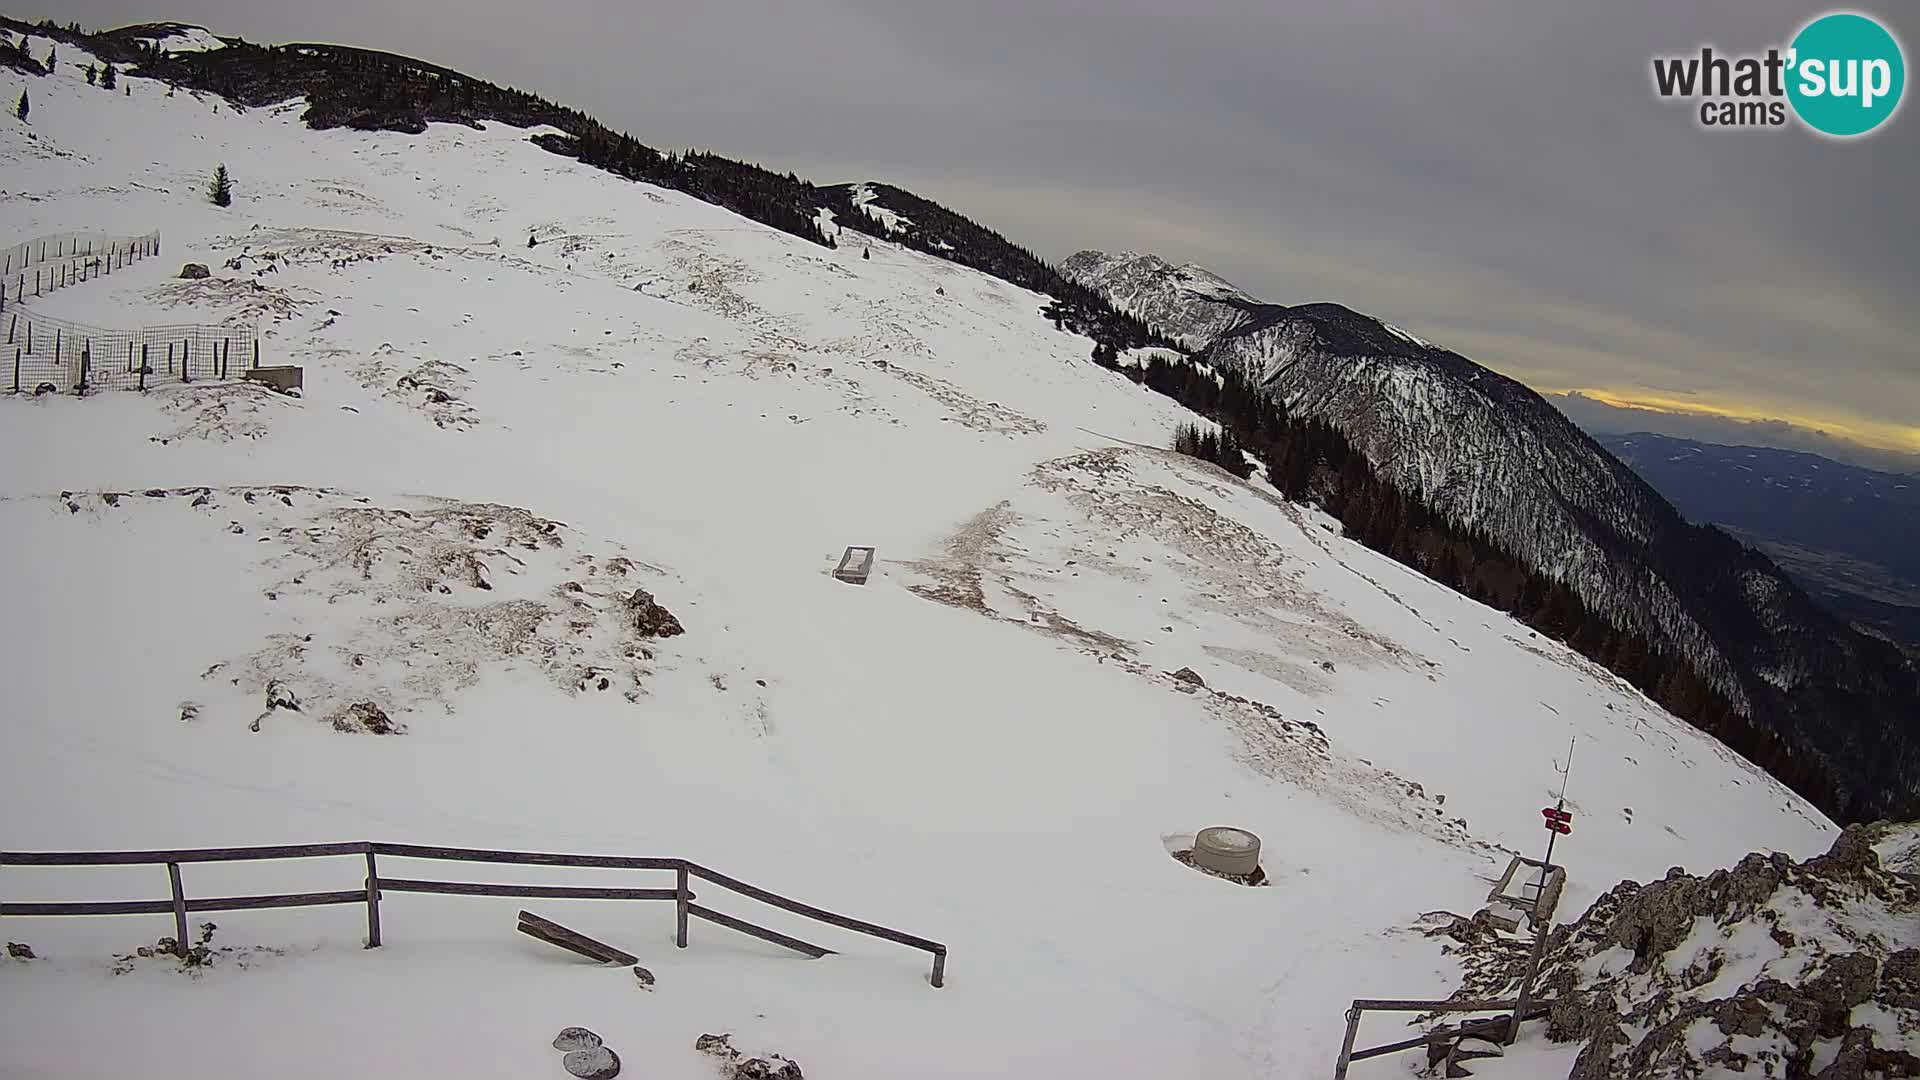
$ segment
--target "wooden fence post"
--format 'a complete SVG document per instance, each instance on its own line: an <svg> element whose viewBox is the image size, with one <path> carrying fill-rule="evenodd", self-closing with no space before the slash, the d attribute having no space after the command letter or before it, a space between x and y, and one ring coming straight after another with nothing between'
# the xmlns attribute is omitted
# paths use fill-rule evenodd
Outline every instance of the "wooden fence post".
<svg viewBox="0 0 1920 1080"><path fill-rule="evenodd" d="M20 393L20 381L21 349L16 345L13 369L13 379L12 392L16 394Z"/></svg>
<svg viewBox="0 0 1920 1080"><path fill-rule="evenodd" d="M225 338L223 342L220 369L220 376L223 380L227 377L228 363L230 359L230 350L231 342L230 338Z"/></svg>
<svg viewBox="0 0 1920 1080"><path fill-rule="evenodd" d="M88 338L84 344L80 358L78 380L75 389L75 393L84 393L87 388L90 371L91 349L91 342Z"/></svg>
<svg viewBox="0 0 1920 1080"><path fill-rule="evenodd" d="M260 366L259 359L259 341L257 336L253 339L252 346L252 359L251 368L256 369Z"/></svg>
<svg viewBox="0 0 1920 1080"><path fill-rule="evenodd" d="M1362 1011L1356 1006L1349 1009L1346 1015L1347 1024L1342 1049L1335 1065L1334 1080L1344 1080L1347 1076L1354 1044Z"/></svg>
<svg viewBox="0 0 1920 1080"><path fill-rule="evenodd" d="M676 946L685 949L688 945L688 925L690 896L688 868L683 862L676 869L676 913L677 917L676 934Z"/></svg>
<svg viewBox="0 0 1920 1080"><path fill-rule="evenodd" d="M141 391L145 390L146 377L150 370L148 358L149 346L146 342L141 344L140 351L140 366L138 370L138 379L137 388Z"/></svg>
<svg viewBox="0 0 1920 1080"><path fill-rule="evenodd" d="M176 927L176 954L184 959L189 953L187 916L179 866L177 862L168 862L168 868Z"/></svg>
<svg viewBox="0 0 1920 1080"><path fill-rule="evenodd" d="M380 947L382 943L379 910L380 891L375 854L370 844L365 856L367 868L366 893L368 928L367 948Z"/></svg>
<svg viewBox="0 0 1920 1080"><path fill-rule="evenodd" d="M1536 939L1515 1002L1511 1023L1503 1040L1504 1045L1512 1046L1518 1038L1530 999L1533 984L1541 964L1547 940L1549 919L1542 919L1536 926Z"/></svg>
<svg viewBox="0 0 1920 1080"><path fill-rule="evenodd" d="M133 373L133 363L135 351L135 345L133 341L129 340L128 344L127 363L127 373Z"/></svg>

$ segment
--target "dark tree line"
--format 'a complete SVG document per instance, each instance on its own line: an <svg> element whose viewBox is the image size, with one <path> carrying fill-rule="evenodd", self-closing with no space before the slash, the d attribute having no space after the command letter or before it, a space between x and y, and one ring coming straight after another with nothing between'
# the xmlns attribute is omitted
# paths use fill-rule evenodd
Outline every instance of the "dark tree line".
<svg viewBox="0 0 1920 1080"><path fill-rule="evenodd" d="M1299 420L1236 371L1214 372L1186 358L1151 357L1142 366L1120 367L1110 354L1095 359L1221 425L1217 435L1186 424L1175 432L1173 449L1217 463L1243 478L1251 473L1246 454L1259 458L1271 483L1289 500L1314 505L1340 521L1345 535L1460 593L1502 611L1618 675L1671 712L1755 763L1828 813L1840 816L1844 804L1828 772L1812 756L1796 753L1782 737L1739 712L1686 658L1652 647L1644 636L1621 628L1587 606L1570 586L1535 571L1481 531L1458 529L1380 475L1337 429L1319 420Z"/></svg>
<svg viewBox="0 0 1920 1080"><path fill-rule="evenodd" d="M819 189L824 199L820 204L833 211L838 224L952 261L1052 298L1042 313L1060 329L1084 335L1112 349L1152 346L1175 347L1146 324L1114 307L1093 290L1065 278L1055 267L998 233L950 209L888 184L869 184L879 203L907 220L901 229L890 232L854 201L855 188L848 185Z"/></svg>

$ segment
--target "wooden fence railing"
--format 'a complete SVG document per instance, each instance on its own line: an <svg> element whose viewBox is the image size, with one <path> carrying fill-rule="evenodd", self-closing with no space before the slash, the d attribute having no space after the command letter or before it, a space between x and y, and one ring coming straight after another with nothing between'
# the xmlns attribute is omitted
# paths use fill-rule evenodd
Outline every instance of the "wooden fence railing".
<svg viewBox="0 0 1920 1080"><path fill-rule="evenodd" d="M143 851L83 852L0 852L0 867L163 865L167 867L171 896L165 900L90 902L0 902L0 917L174 914L177 949L184 955L188 949L188 913L351 904L366 905L368 948L381 945L380 903L383 892L501 897L673 901L676 908L676 946L687 948L689 918L698 918L818 958L833 951L692 902L691 878L809 919L931 953L931 985L943 986L947 947L939 943L795 901L683 859L668 858L537 853L367 842L350 843ZM317 858L363 856L367 873L359 889L212 898L188 897L182 883L181 864ZM674 871L672 888L637 888L483 883L381 877L377 860L380 855L409 859L533 866Z"/></svg>
<svg viewBox="0 0 1920 1080"><path fill-rule="evenodd" d="M1432 1044L1439 1040L1464 1036L1483 1036L1510 1043L1521 1022L1545 1015L1551 1007L1551 1002L1521 1000L1443 1000L1355 999L1346 1015L1346 1027L1342 1048L1333 1072L1334 1080L1345 1080L1351 1063ZM1367 1012L1460 1013L1510 1011L1510 1015L1462 1024L1459 1028L1428 1032L1408 1039L1357 1050L1355 1044L1362 1015Z"/></svg>

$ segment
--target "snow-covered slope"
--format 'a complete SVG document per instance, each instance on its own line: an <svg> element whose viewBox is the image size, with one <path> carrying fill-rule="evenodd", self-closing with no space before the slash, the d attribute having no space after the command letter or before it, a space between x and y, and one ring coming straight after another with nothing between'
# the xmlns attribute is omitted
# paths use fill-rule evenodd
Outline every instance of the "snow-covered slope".
<svg viewBox="0 0 1920 1080"><path fill-rule="evenodd" d="M1720 534L1691 526L1648 485L1531 389L1374 317L1329 302L1282 307L1190 288L1197 271L1172 271L1156 257L1082 252L1062 265L1065 274L1102 291L1116 306L1180 332L1216 370L1240 371L1297 415L1338 427L1384 476L1456 525L1485 534L1541 572L1574 588L1589 608L1646 637L1660 651L1682 655L1760 729L1778 734L1800 762L1811 762L1855 816L1905 812L1920 800L1920 741L1911 728L1912 709L1920 700L1920 669L1885 642L1865 637L1819 608L1773 564Z"/></svg>
<svg viewBox="0 0 1920 1080"><path fill-rule="evenodd" d="M304 398L224 383L0 401L0 523L12 571L0 577L0 634L8 661L0 850L105 849L362 840L686 857L808 902L945 942L948 986L930 989L921 957L739 901L735 913L841 950L814 962L705 923L676 951L670 905L553 900L527 906L635 952L659 979L652 994L511 932L517 901L389 894L383 948L364 951L355 907L243 912L217 918L215 963L191 974L134 950L171 929L167 917L4 920L39 959L0 961L0 1038L9 1077L560 1075L552 1033L578 1023L604 1034L636 1076L712 1077L695 1037L724 1030L824 1077L1307 1077L1326 1071L1351 996L1446 994L1461 974L1413 924L1423 910L1472 908L1511 849L1538 847L1537 814L1573 741L1569 907L1675 864L1721 865L1756 847L1808 856L1830 843L1833 826L1776 783L1558 645L1341 538L1331 521L1160 447L1183 413L1087 361L1088 343L1038 318L1041 296L878 240L829 251L682 195L624 181L533 147L525 130L436 126L421 136L304 130L297 105L247 112L130 77L131 96L96 91L67 66L33 85L32 125L0 120L4 235L162 230L165 255L29 304L26 310L100 326L257 319L267 361L305 367ZM2 868L7 901L153 899L167 889L160 869ZM189 895L355 888L352 860L185 868ZM1245 888L1191 872L1167 852L1214 823L1262 835L1270 887ZM632 885L632 876L401 866L387 874ZM828 575L846 544L876 545L878 573L862 588ZM235 205L217 210L202 192L216 161L234 174ZM645 633L648 593L685 631ZM186 260L216 268L207 282L172 280ZM1391 1058L1354 1075L1399 1075Z"/></svg>

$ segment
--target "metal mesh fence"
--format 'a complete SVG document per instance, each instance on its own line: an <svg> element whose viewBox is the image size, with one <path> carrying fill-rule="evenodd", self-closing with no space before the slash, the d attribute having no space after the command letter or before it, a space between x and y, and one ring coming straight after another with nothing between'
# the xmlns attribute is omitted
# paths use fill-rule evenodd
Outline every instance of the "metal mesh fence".
<svg viewBox="0 0 1920 1080"><path fill-rule="evenodd" d="M15 393L145 388L167 382L238 379L259 363L259 335L255 328L227 326L185 325L152 326L130 331L108 330L51 318L12 305L0 318L5 335L4 353L0 353L0 387Z"/></svg>
<svg viewBox="0 0 1920 1080"><path fill-rule="evenodd" d="M66 234L44 237L0 249L0 313L10 305L37 296L43 296L64 287L113 273L144 257L160 253L160 233L156 231L139 237L114 237L103 234Z"/></svg>

